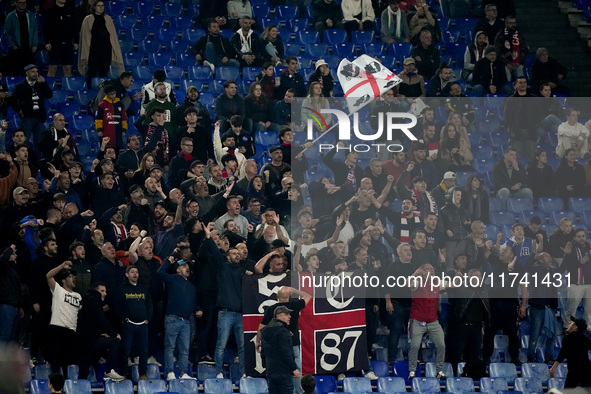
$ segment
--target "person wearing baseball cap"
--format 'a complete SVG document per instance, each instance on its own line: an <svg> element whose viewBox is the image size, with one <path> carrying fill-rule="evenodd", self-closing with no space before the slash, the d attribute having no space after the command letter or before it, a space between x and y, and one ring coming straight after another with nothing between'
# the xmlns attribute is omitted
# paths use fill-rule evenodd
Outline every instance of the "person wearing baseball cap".
<svg viewBox="0 0 591 394"><path fill-rule="evenodd" d="M266 356L267 377L269 389L269 394L279 394L292 393L294 389L293 378L301 379L301 374L295 361L292 342L292 334L288 328L291 321L291 313L293 310L283 306L279 306L275 308L274 317L267 326L261 329L261 336L262 350Z"/></svg>
<svg viewBox="0 0 591 394"><path fill-rule="evenodd" d="M450 189L454 188L456 185L455 183L456 179L456 175L453 171L448 171L444 173L443 179L439 185L434 188L431 192L432 197L434 198L438 208L441 209L446 203L446 196Z"/></svg>
<svg viewBox="0 0 591 394"><path fill-rule="evenodd" d="M570 319L571 322L566 329L566 334L563 339L561 349L549 372L551 379L555 376L558 367L562 361L566 360L568 371L566 377L564 389L575 388L580 384L582 388L587 388L591 387L591 362L587 353L591 350L591 341L586 334L587 330L587 323L584 319L571 316Z"/></svg>

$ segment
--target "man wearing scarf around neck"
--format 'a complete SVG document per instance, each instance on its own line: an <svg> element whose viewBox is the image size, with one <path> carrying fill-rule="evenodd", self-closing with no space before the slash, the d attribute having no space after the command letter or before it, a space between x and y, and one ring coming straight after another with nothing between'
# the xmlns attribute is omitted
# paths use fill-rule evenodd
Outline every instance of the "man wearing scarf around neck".
<svg viewBox="0 0 591 394"><path fill-rule="evenodd" d="M183 137L181 140L181 149L177 156L172 159L170 163L170 169L168 182L168 186L170 189L175 188L179 188L181 183L185 180L189 178L188 172L190 172L190 166L194 159L192 155L194 144L193 138L188 137Z"/></svg>
<svg viewBox="0 0 591 394"><path fill-rule="evenodd" d="M389 45L395 42L410 42L410 32L407 20L407 13L403 11L399 8L399 0L389 0L389 6L382 12L381 17L382 24L381 28L382 38L382 42Z"/></svg>
<svg viewBox="0 0 591 394"><path fill-rule="evenodd" d="M527 56L529 49L524 38L517 28L517 22L515 16L510 15L505 18L505 28L497 34L494 44L500 57L504 60L506 68L510 72L512 80L516 80L519 77L524 77L524 67L523 65Z"/></svg>

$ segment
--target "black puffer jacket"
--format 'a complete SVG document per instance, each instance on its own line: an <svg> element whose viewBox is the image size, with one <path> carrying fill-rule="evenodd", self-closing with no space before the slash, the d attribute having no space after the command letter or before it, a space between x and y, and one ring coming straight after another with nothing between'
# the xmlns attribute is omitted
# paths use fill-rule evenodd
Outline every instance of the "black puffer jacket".
<svg viewBox="0 0 591 394"><path fill-rule="evenodd" d="M15 262L9 261L12 252L12 248L7 248L0 257L0 304L10 305L19 308L21 300L20 293L20 282Z"/></svg>
<svg viewBox="0 0 591 394"><path fill-rule="evenodd" d="M81 300L81 308L79 311L77 323L77 331L79 343L84 346L89 346L93 344L96 339L105 333L111 337L116 337L117 334L105 316L102 308L103 304L100 293L96 290L91 289Z"/></svg>

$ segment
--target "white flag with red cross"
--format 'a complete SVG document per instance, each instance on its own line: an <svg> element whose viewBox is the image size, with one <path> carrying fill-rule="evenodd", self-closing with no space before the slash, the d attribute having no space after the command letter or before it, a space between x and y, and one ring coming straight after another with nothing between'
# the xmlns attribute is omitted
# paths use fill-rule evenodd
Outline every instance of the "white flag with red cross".
<svg viewBox="0 0 591 394"><path fill-rule="evenodd" d="M371 102L374 99L396 86L401 82L400 78L377 60L367 55L361 55L352 62L346 59L341 60L338 69L338 78L346 98L351 113L355 112Z"/></svg>

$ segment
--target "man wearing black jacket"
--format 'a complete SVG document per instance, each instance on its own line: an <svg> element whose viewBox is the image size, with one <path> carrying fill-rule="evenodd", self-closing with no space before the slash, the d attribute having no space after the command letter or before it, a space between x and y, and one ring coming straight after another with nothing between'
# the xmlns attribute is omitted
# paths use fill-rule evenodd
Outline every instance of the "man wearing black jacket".
<svg viewBox="0 0 591 394"><path fill-rule="evenodd" d="M261 330L263 354L266 360L267 378L269 386L269 394L280 394L293 392L293 377L300 379L301 375L295 362L291 338L292 334L287 327L290 323L292 310L284 306L280 306L276 308L274 313L275 317L270 323Z"/></svg>
<svg viewBox="0 0 591 394"><path fill-rule="evenodd" d="M117 301L115 304L115 312L122 321L123 361L127 361L130 355L132 343L136 344L136 354L139 354L139 371L140 379L147 379L148 339L148 324L152 317L153 310L150 292L146 286L138 284L139 274L137 267L132 265L127 267L125 275L127 279L120 288L117 297Z"/></svg>
<svg viewBox="0 0 591 394"><path fill-rule="evenodd" d="M330 168L334 175L335 185L340 186L347 184L351 185L355 192L359 187L360 182L364 175L364 171L357 163L358 157L358 153L354 151L347 153L345 162L333 160L339 148L343 150L344 146L343 142L339 142L336 148L332 150L323 158L323 162Z"/></svg>
<svg viewBox="0 0 591 394"><path fill-rule="evenodd" d="M119 350L121 343L121 337L115 331L105 315L102 306L107 293L105 284L100 282L94 282L91 287L81 301L81 308L78 314L77 329L80 353L80 360L79 379L87 379L90 365L97 365L98 357L107 351L107 371L109 371L105 376L115 381L119 381L124 380L124 376L119 375L116 371L119 371Z"/></svg>
<svg viewBox="0 0 591 394"><path fill-rule="evenodd" d="M21 297L20 282L18 272L16 268L17 260L16 245L12 245L5 250L0 257L0 342L16 341L18 338L19 307L21 307Z"/></svg>
<svg viewBox="0 0 591 394"><path fill-rule="evenodd" d="M576 388L579 383L584 387L591 387L591 376L588 371L591 370L591 363L588 356L588 351L591 350L591 340L586 337L586 330L587 322L582 319L576 319L571 315L571 321L566 331L566 335L563 340L561 349L552 367L549 371L550 377L554 377L557 368L564 359L568 364L568 371L565 383L565 388Z"/></svg>
<svg viewBox="0 0 591 394"><path fill-rule="evenodd" d="M218 21L212 18L208 21L207 26L208 33L200 38L191 49L191 53L195 55L196 60L203 63L204 66L209 66L214 73L216 66L240 67L240 62L235 59L236 54L232 45L228 39L220 35L220 27Z"/></svg>

